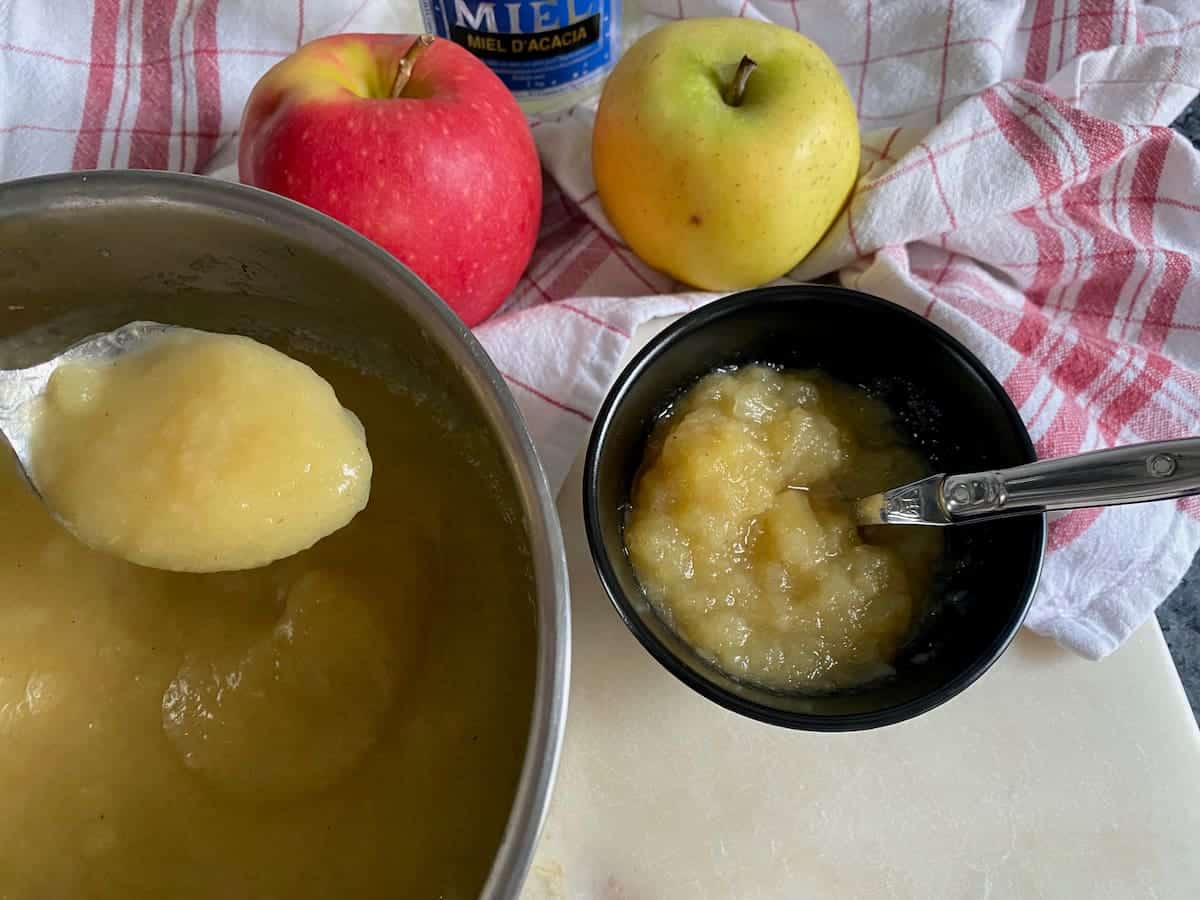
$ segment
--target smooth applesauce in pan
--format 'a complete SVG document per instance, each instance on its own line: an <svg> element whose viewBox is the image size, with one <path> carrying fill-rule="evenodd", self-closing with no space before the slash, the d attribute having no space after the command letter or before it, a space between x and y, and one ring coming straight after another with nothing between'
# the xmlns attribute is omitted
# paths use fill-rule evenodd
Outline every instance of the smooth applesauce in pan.
<svg viewBox="0 0 1200 900"><path fill-rule="evenodd" d="M304 357L363 422L374 462L370 501L349 524L298 554L249 571L194 575L140 567L86 547L47 514L5 450L0 461L0 895L7 900L308 900L335 898L475 898L488 873L513 799L530 719L536 642L532 566L514 502L499 495L508 478L499 459L477 452L482 427L452 420L431 399L324 359Z"/></svg>
<svg viewBox="0 0 1200 900"><path fill-rule="evenodd" d="M661 616L699 653L736 678L781 690L822 690L858 685L888 674L898 648L921 612L942 547L941 533L933 528L890 526L859 530L853 519L853 500L931 474L927 461L903 439L886 404L819 372L795 372L750 365L706 376L672 405L655 427L634 486L624 535L631 560L650 602Z"/></svg>

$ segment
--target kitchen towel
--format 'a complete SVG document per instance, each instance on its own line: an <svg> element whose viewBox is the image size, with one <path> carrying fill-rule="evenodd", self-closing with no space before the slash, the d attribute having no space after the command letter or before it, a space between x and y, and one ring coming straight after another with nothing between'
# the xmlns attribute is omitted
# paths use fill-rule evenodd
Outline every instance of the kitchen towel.
<svg viewBox="0 0 1200 900"><path fill-rule="evenodd" d="M632 26L640 31L677 17L732 15L771 20L803 31L834 58L857 105L864 138L860 178L852 200L824 240L787 280L809 280L827 274L925 315L972 347L1005 385L1020 409L1043 457L1200 432L1200 158L1168 125L1200 90L1200 8L1191 0L647 0ZM183 169L233 178L241 106L259 75L306 40L336 32L419 29L415 0L0 0L0 179L71 169L130 167ZM547 173L541 239L531 265L504 309L476 332L513 388L555 489L579 453L594 414L639 323L696 308L716 295L696 293L642 264L605 222L590 176L589 142L594 101L557 118L532 123ZM1200 544L1200 502L1186 501L1057 514L1052 518L1044 577L1027 625L1090 658L1104 657L1146 619L1180 579Z"/></svg>

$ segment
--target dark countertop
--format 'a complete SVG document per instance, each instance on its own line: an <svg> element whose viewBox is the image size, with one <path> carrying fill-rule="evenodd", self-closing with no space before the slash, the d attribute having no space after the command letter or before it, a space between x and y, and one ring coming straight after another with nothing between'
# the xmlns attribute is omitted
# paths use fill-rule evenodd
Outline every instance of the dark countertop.
<svg viewBox="0 0 1200 900"><path fill-rule="evenodd" d="M1198 721L1200 721L1200 555L1198 555L1184 579L1158 611L1158 619ZM1196 100L1176 121L1174 127L1188 137L1200 150L1200 100Z"/></svg>

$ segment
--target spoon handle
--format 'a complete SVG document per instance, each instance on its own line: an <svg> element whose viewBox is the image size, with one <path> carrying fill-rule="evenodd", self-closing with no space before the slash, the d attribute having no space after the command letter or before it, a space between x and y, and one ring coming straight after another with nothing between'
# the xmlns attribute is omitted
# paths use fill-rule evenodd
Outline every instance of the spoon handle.
<svg viewBox="0 0 1200 900"><path fill-rule="evenodd" d="M954 521L1019 512L1094 507L1177 498L1200 492L1200 438L1192 438L1137 444L1041 461L1002 470L945 476L941 485L941 500L948 518Z"/></svg>

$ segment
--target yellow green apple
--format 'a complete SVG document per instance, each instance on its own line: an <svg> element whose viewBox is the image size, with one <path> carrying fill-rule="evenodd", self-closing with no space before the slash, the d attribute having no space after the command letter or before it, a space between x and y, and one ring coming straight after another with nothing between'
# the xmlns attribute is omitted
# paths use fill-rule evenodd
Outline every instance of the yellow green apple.
<svg viewBox="0 0 1200 900"><path fill-rule="evenodd" d="M620 235L644 261L684 282L706 290L733 290L759 285L785 274L809 253L838 215L852 189L858 170L860 143L855 108L836 66L818 46L798 33L779 25L738 18L712 18L675 21L644 35L619 62L606 82L598 107L593 136L593 171L601 207Z"/></svg>

